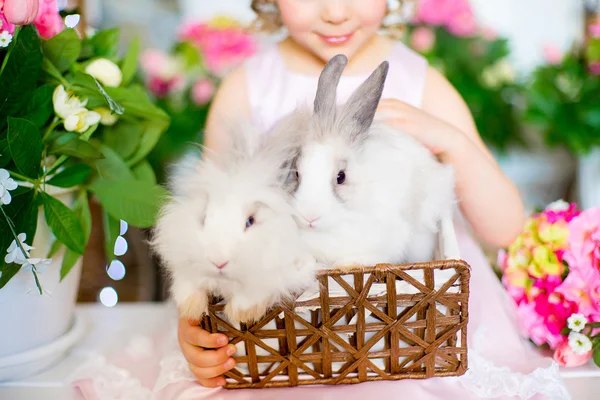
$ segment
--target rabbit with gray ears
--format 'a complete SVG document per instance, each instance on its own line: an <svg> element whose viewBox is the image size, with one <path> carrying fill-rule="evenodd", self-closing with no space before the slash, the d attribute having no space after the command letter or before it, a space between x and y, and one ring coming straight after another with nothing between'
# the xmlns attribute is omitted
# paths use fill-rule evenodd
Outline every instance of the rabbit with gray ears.
<svg viewBox="0 0 600 400"><path fill-rule="evenodd" d="M375 115L382 93L389 66L385 61L361 84L344 105L338 106L336 102L336 88L348 59L343 55L337 55L328 62L320 76L313 111L301 109L294 112L275 126L273 134L289 137L301 136L301 150L293 163L294 171L287 183L293 195L292 202L299 216L298 223L302 226L303 236L320 262L333 266L364 265L428 261L433 260L440 220L451 217L455 202L453 168L440 163L432 153L411 136L375 120Z"/></svg>
<svg viewBox="0 0 600 400"><path fill-rule="evenodd" d="M274 304L314 283L316 262L301 238L289 201L289 193L283 188L289 169L289 162L297 148L292 142L278 142L275 137L256 144L250 143L250 139L260 137L256 132L237 128L233 133L233 143L230 150L212 154L201 159L189 156L180 162L170 180L172 196L162 209L158 219L151 245L162 260L171 279L170 292L180 310L181 316L197 321L207 310L207 294L221 296L226 302L225 314L232 323L257 321Z"/></svg>

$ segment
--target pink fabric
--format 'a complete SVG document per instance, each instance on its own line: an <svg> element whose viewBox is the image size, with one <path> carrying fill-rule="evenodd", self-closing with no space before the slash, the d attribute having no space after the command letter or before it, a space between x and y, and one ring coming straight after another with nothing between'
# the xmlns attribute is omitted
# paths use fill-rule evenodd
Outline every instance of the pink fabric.
<svg viewBox="0 0 600 400"><path fill-rule="evenodd" d="M292 388L249 390L205 389L193 381L177 345L175 332L157 333L152 348L157 350L137 359L124 351L109 358L108 362L122 369L115 377L128 376L128 383L117 383L123 387L130 387L109 398L134 400L146 396L153 399L239 400L252 398L258 400L282 399L291 400L318 399L354 399L377 398L390 399L399 398L427 400L438 399L454 399L469 400L483 397L501 399L544 399L561 400L570 398L551 359L540 355L519 335L515 318L515 307L503 289L481 250L461 221L457 221L456 226L461 255L472 267L470 286L468 338L469 354L469 370L464 377L365 383L356 385L328 386L308 386ZM306 101L314 96L317 78L292 74L285 69L275 49L270 49L249 61L247 67L249 95L255 122L267 129L279 118L293 109L298 101ZM383 95L397 97L418 107L423 89L427 63L419 56L399 43L390 58L390 76ZM81 375L73 384L79 399L101 400L100 391L113 378L97 379L108 368L101 366ZM340 83L340 100L345 99L365 77L343 77ZM536 387L540 389L549 388L556 394L546 396L530 391ZM166 336L170 346L162 346Z"/></svg>

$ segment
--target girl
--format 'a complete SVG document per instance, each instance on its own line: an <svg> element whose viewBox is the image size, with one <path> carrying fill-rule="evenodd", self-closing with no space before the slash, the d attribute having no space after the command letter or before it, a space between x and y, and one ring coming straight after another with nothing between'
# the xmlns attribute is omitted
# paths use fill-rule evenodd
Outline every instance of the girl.
<svg viewBox="0 0 600 400"><path fill-rule="evenodd" d="M434 398L465 399L481 397L527 398L546 395L556 399L569 398L555 366L532 373L536 368L550 365L550 360L539 357L519 338L510 303L480 249L470 235L470 229L481 240L495 247L510 245L524 224L524 209L516 189L499 168L480 138L465 102L447 80L427 64L423 58L400 43L378 32L391 28L383 25L384 18L391 13L385 0L253 0L252 5L258 16L258 23L263 30L274 30L284 27L290 36L265 50L226 78L216 96L208 119L205 143L209 149L218 150L224 147L228 119L249 118L265 132L300 102L313 101L320 72L329 59L340 52L350 59L339 85L338 97L342 102L384 60L390 61L390 71L378 112L387 123L415 137L443 162L453 165L457 178L456 189L465 223L456 222L462 257L472 266L469 336L469 372L463 377L425 380L369 383L356 386L273 389L252 392L252 398L278 398L282 396L298 398L333 398L333 394L354 398L377 394L383 396L401 393L407 398ZM178 341L191 371L203 386L213 388L225 384L222 374L234 366L233 354L235 350L223 335L209 333L185 320L180 320ZM244 395L239 391L206 391L208 398L236 399Z"/></svg>

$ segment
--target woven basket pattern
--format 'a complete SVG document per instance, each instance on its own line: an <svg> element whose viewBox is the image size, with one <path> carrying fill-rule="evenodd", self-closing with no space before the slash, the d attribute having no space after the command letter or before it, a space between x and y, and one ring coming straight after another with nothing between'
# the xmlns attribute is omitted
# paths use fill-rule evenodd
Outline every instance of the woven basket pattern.
<svg viewBox="0 0 600 400"><path fill-rule="evenodd" d="M223 305L211 298L208 315L200 322L204 329L226 334L238 348L235 368L226 374L226 388L256 388L324 384L351 384L368 381L430 378L436 376L460 376L467 370L467 331L470 267L463 260L446 260L433 262L401 265L381 265L340 270L323 270L316 275L321 286L318 297L307 301L286 303L272 309L258 322L251 324L242 324L237 328L228 323L222 313ZM329 293L332 284L338 288L336 296ZM374 296L370 291L376 287L384 289Z"/></svg>

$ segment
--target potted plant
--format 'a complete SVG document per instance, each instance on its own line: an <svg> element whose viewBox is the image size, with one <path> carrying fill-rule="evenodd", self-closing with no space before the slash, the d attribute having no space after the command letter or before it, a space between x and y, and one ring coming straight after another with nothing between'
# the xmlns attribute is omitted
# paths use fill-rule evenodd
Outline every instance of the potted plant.
<svg viewBox="0 0 600 400"><path fill-rule="evenodd" d="M578 191L579 203L584 209L600 205L600 48L600 17L588 18L587 38L583 44L574 46L571 52L537 68L534 72L528 89L526 118L541 129L546 143L551 147L563 146L570 150L578 159Z"/></svg>
<svg viewBox="0 0 600 400"><path fill-rule="evenodd" d="M4 40L0 53L0 236L0 293L2 332L0 347L0 367L3 357L14 357L55 341L71 329L82 258L91 230L91 219L88 201L92 198L99 202L103 210L107 252L110 259L121 219L135 227L151 227L165 192L156 182L155 173L146 158L170 123L168 115L150 101L144 88L133 80L137 71L139 44L133 42L124 58L117 55L119 31L115 29L100 31L89 37L80 37L76 31L57 24L57 35L46 35L42 27L23 19L22 26L11 26L0 8L0 40ZM34 372L14 365L0 380ZM62 21L54 4L51 15ZM46 365L42 362L34 367L39 369ZM4 2L4 12L10 3Z"/></svg>
<svg viewBox="0 0 600 400"><path fill-rule="evenodd" d="M564 195L573 173L574 163L568 153L560 150L548 151L539 139L540 134L526 124L522 123L524 80L517 72L510 61L510 50L507 39L499 36L491 29L478 26L468 1L419 0L415 14L408 26L407 43L427 58L431 65L438 69L457 89L468 105L482 139L489 147L505 173L515 182L528 209L532 210Z"/></svg>

